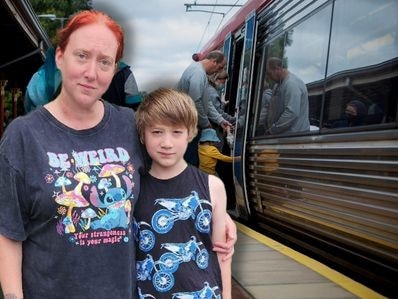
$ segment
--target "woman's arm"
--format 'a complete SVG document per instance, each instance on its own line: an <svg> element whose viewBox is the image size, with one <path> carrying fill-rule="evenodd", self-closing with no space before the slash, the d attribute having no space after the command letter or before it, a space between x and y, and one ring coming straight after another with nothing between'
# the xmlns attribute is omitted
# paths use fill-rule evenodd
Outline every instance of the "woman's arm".
<svg viewBox="0 0 398 299"><path fill-rule="evenodd" d="M212 175L209 175L209 183L210 195L213 208L212 225L212 242L224 242L224 244L227 240L226 232L226 219L228 214L226 212L226 193L224 185L220 179ZM223 259L225 254L218 252L217 255L221 271L223 288L222 295L223 299L231 299L231 258Z"/></svg>
<svg viewBox="0 0 398 299"><path fill-rule="evenodd" d="M18 241L15 241L1 235L0 236L0 282L2 290L4 295L4 299L19 299L23 298L22 279L22 242Z"/></svg>

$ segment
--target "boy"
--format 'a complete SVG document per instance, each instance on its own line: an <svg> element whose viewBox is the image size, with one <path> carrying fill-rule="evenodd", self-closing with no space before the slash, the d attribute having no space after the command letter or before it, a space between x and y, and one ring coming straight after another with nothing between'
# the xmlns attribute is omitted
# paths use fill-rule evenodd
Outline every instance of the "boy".
<svg viewBox="0 0 398 299"><path fill-rule="evenodd" d="M200 298L231 298L231 258L223 262L222 255L212 251L213 243L219 241L225 242L226 196L224 185L217 177L207 174L188 164L183 157L189 143L197 134L197 113L194 101L186 94L175 90L161 88L148 95L138 108L136 118L140 138L152 160L150 171L141 178L140 198L135 209L135 218L139 234L137 253L137 277L138 291L141 296L153 296L157 298L181 298L185 296L192 296Z"/></svg>

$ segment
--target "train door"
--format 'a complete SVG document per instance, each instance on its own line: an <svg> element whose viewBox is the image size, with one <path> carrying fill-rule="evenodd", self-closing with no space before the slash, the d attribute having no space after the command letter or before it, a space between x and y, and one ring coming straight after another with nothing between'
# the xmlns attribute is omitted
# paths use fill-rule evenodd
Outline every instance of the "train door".
<svg viewBox="0 0 398 299"><path fill-rule="evenodd" d="M235 107L237 120L235 130L234 155L236 158L234 161L234 167L233 171L236 195L237 213L238 211L240 217L247 218L250 213L246 190L245 161L245 142L247 131L247 127L246 123L247 119L247 108L249 105L249 101L251 94L252 67L255 36L256 22L256 17L255 10L247 16L245 24L243 47L240 57L239 77L237 87L236 100Z"/></svg>
<svg viewBox="0 0 398 299"><path fill-rule="evenodd" d="M227 58L227 69L229 76L229 78L226 83L225 90L225 98L228 102L225 108L226 112L231 115L235 115L235 109L236 103L239 78L239 68L241 61L241 57L243 49L243 33L239 32L236 32L232 35L231 33L225 38L223 50Z"/></svg>
<svg viewBox="0 0 398 299"><path fill-rule="evenodd" d="M222 96L228 103L223 109L230 115L235 115L235 101L231 97L232 82L236 81L236 74L232 74L234 62L234 52L235 48L233 39L236 34L233 35L231 31L225 37L223 46L222 50L227 60L226 65L226 70L229 75L229 78L226 83L222 92ZM221 161L218 161L216 168L217 173L222 180L225 186L227 197L227 210L233 211L236 207L236 200L233 176L233 164ZM222 153L229 156L231 155L231 151L230 144L226 142L223 143ZM234 93L236 96L236 88ZM235 96L232 97L235 99Z"/></svg>

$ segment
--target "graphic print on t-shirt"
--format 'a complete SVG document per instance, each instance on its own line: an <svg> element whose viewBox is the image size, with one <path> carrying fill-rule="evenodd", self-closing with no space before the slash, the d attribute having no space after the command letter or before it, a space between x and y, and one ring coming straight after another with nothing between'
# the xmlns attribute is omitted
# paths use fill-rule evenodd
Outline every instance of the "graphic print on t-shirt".
<svg viewBox="0 0 398 299"><path fill-rule="evenodd" d="M45 177L46 183L54 186L53 200L58 204L56 216L58 220L56 229L58 234L67 236L69 241L79 246L93 246L103 244L111 244L129 241L131 233L130 228L132 203L134 199L133 190L134 186L133 179L135 168L131 161L128 153L124 148L118 147L88 151L65 153L59 153L47 152L50 170Z"/></svg>
<svg viewBox="0 0 398 299"><path fill-rule="evenodd" d="M202 234L208 236L212 219L211 202L205 199L201 199L197 191L193 190L186 196L174 198L156 198L154 202L154 212L150 220L150 224L145 221L139 221L135 223L135 227L138 231L138 255L136 264L137 274L137 279L141 287L138 291L148 292L151 288L146 282L151 281L152 285L156 292L164 293L169 292L174 292L174 286L178 290L181 284L175 276L179 277L183 276L187 268L182 266L184 264L189 264L188 268L193 271L198 275L202 269L206 273L209 263L209 253L200 236ZM209 293L216 294L217 286L212 286L206 281L204 287L200 289L195 288L176 293L172 298L195 298ZM184 234L188 234L191 221L195 224L191 227L197 232L183 237L180 231L182 226L187 228L182 230ZM167 242L159 242L159 236L168 234ZM147 253L144 259L142 259L141 251ZM179 235L179 241L175 241L175 235ZM153 296L149 293L145 293L148 297ZM182 224L176 229L177 224ZM205 298L214 298L212 297L202 297Z"/></svg>

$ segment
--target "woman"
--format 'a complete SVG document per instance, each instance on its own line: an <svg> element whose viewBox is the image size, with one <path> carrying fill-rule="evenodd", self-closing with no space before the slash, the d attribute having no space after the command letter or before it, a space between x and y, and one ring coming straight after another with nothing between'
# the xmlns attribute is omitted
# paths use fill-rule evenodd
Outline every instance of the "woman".
<svg viewBox="0 0 398 299"><path fill-rule="evenodd" d="M58 97L53 101L29 114L14 121L5 134L0 147L1 191L0 210L0 272L1 284L4 294L12 294L18 298L46 298L132 298L135 278L131 266L134 260L134 242L132 238L129 209L138 195L139 177L136 172L142 165L142 159L133 119L133 111L110 105L100 99L110 84L118 62L123 52L123 33L121 27L103 13L86 11L76 15L60 33L55 58L62 75L62 88Z"/></svg>
<svg viewBox="0 0 398 299"><path fill-rule="evenodd" d="M213 75L214 76L209 76L208 95L209 99L217 111L222 117L224 119L230 123L230 124L235 125L237 119L233 116L224 111L225 106L228 102L226 102L222 99L223 95L221 95L221 91L225 86L225 84L228 79L228 75L227 71L223 69L219 72ZM217 148L222 151L224 143L224 129L217 125L218 124L213 124L213 127L215 127L220 141L217 145Z"/></svg>
<svg viewBox="0 0 398 299"><path fill-rule="evenodd" d="M96 11L83 11L74 16L59 34L59 44L55 53L56 63L62 74L62 85L60 94L55 100L27 115L14 120L7 129L0 144L0 283L6 298L136 298L135 250L132 228L132 212L139 193L140 176L138 172L143 163L134 120L133 110L112 105L101 100L102 94L107 90L123 52L124 42L123 32L120 26L106 15ZM232 246L224 245L225 251ZM232 243L236 238L232 232Z"/></svg>

